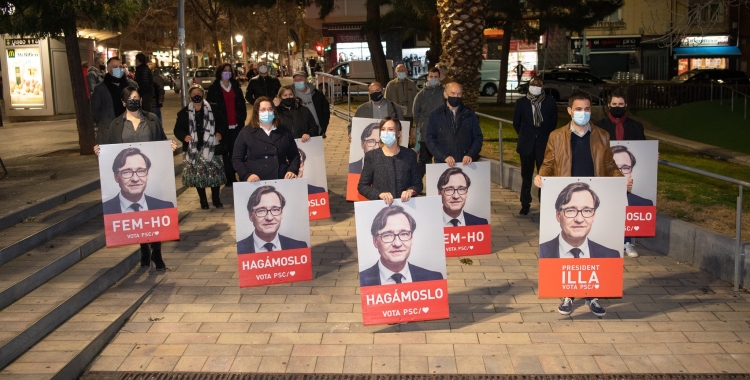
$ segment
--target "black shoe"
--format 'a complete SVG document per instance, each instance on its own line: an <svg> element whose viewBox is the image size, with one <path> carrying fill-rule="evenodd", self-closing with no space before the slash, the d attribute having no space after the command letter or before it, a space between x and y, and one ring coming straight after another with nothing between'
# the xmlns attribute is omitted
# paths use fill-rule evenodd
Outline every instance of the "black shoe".
<svg viewBox="0 0 750 380"><path fill-rule="evenodd" d="M216 208L222 208L224 207L220 200L217 199L212 201L213 205Z"/></svg>
<svg viewBox="0 0 750 380"><path fill-rule="evenodd" d="M223 204L221 203L220 196L220 187L216 186L218 187L213 187L211 188L212 202L215 208L223 208Z"/></svg>
<svg viewBox="0 0 750 380"><path fill-rule="evenodd" d="M167 271L166 270L166 266L162 258L161 252L161 248L160 247L158 248L154 248L152 251L151 259L154 263L156 268L156 271L161 272Z"/></svg>
<svg viewBox="0 0 750 380"><path fill-rule="evenodd" d="M523 205L520 211L519 212L520 215L528 215L530 211L530 206L528 205Z"/></svg>
<svg viewBox="0 0 750 380"><path fill-rule="evenodd" d="M202 209L206 210L210 208L207 200L200 200L201 209Z"/></svg>
<svg viewBox="0 0 750 380"><path fill-rule="evenodd" d="M322 134L322 138L325 139L328 137L324 134L323 136Z"/></svg>

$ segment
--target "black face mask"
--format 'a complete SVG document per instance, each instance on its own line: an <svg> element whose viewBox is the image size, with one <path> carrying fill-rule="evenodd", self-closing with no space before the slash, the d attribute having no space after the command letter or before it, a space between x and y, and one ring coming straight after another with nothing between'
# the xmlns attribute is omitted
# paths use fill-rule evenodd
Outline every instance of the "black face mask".
<svg viewBox="0 0 750 380"><path fill-rule="evenodd" d="M458 97L448 97L448 99L447 100L451 107L457 107L462 104L462 98Z"/></svg>
<svg viewBox="0 0 750 380"><path fill-rule="evenodd" d="M138 111L141 107L141 100L139 99L130 99L126 101L126 107L128 111L134 112Z"/></svg>
<svg viewBox="0 0 750 380"><path fill-rule="evenodd" d="M193 103L202 103L203 101L203 96L201 95L196 95L190 98Z"/></svg>
<svg viewBox="0 0 750 380"><path fill-rule="evenodd" d="M619 118L625 115L626 111L626 107L610 107L610 112L613 117L618 118Z"/></svg>
<svg viewBox="0 0 750 380"><path fill-rule="evenodd" d="M370 94L370 99L375 102L377 102L383 99L383 95L382 92L374 92Z"/></svg>
<svg viewBox="0 0 750 380"><path fill-rule="evenodd" d="M106 66L104 65L100 65L98 66L100 70L106 70Z"/></svg>
<svg viewBox="0 0 750 380"><path fill-rule="evenodd" d="M284 106L290 108L294 106L295 104L295 98L285 98L287 99L282 99L281 102Z"/></svg>

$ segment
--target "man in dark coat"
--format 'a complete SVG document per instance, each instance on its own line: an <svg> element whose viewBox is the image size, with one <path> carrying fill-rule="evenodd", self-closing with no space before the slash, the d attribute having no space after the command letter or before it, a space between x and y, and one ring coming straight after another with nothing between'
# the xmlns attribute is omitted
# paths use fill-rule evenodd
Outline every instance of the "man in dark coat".
<svg viewBox="0 0 750 380"><path fill-rule="evenodd" d="M265 96L272 99L276 96L281 86L279 79L273 76L268 76L269 69L266 63L262 63L258 65L259 75L251 79L248 84L245 96L245 98L249 104L254 105L256 99L262 96Z"/></svg>
<svg viewBox="0 0 750 380"><path fill-rule="evenodd" d="M121 66L121 60L117 57L112 57L107 62L107 71L101 84L95 87L91 96L90 102L92 117L96 124L97 130L96 138L98 143L108 142L109 138L109 128L113 120L125 112L125 107L121 99L121 93L129 84L125 76L124 71Z"/></svg>
<svg viewBox="0 0 750 380"><path fill-rule="evenodd" d="M142 109L145 111L152 112L152 102L154 95L154 85L153 74L147 65L147 57L142 53L138 53L136 56L136 61L135 80L138 86L140 95L142 99Z"/></svg>
<svg viewBox="0 0 750 380"><path fill-rule="evenodd" d="M517 150L521 160L521 172L522 182L520 198L522 206L520 215L528 215L532 199L531 188L533 179L534 167L539 170L543 161L545 150L550 133L556 128L558 117L556 104L554 98L545 96L542 78L534 77L530 82L529 91L525 97L517 100L514 110L513 126L518 134Z"/></svg>
<svg viewBox="0 0 750 380"><path fill-rule="evenodd" d="M447 102L433 111L430 115L427 128L426 144L429 150L435 158L435 163L447 163L452 168L457 161L467 165L478 159L483 142L483 136L475 112L462 104L462 88L458 83L452 82L445 86L444 95Z"/></svg>
<svg viewBox="0 0 750 380"><path fill-rule="evenodd" d="M251 195L248 201L247 207L249 218L254 227L254 232L248 237L242 240L237 243L237 254L278 251L302 248L308 248L305 242L296 240L282 235L278 233L283 216L283 210L286 204L284 196L272 186L260 186Z"/></svg>

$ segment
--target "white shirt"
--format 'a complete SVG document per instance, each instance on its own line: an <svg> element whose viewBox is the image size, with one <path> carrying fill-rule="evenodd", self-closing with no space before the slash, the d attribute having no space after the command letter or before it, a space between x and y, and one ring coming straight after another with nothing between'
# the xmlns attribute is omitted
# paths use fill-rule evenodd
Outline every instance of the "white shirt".
<svg viewBox="0 0 750 380"><path fill-rule="evenodd" d="M396 273L388 269L378 259L378 265L381 285L388 284L396 284L396 281L391 277ZM397 273L399 273L404 276L401 283L412 283L412 277L410 272L408 262L402 271Z"/></svg>
<svg viewBox="0 0 750 380"><path fill-rule="evenodd" d="M582 137L586 135L586 133L592 132L591 131L591 125L589 122L586 126L586 130L583 134L579 134L577 130L574 126L574 123L571 121L570 125L570 129L572 133L576 134L577 136Z"/></svg>
<svg viewBox="0 0 750 380"><path fill-rule="evenodd" d="M271 132L277 129L276 128L274 125L270 130L265 129L267 128L260 127L269 137L271 133Z"/></svg>
<svg viewBox="0 0 750 380"><path fill-rule="evenodd" d="M120 206L122 213L135 212L130 206L135 203L139 204L141 206L138 211L147 211L148 207L144 196L137 202L132 202L124 198L121 192L118 196L120 201Z"/></svg>
<svg viewBox="0 0 750 380"><path fill-rule="evenodd" d="M589 247L589 242L587 237L583 244L579 247L574 247L569 244L563 239L561 235L558 237L559 243L559 258L575 258L573 254L569 251L573 248L579 248L581 251L578 258L590 258Z"/></svg>
<svg viewBox="0 0 750 380"><path fill-rule="evenodd" d="M453 225L450 221L455 218L453 218L447 214L443 210L443 218L444 226L449 227L453 227ZM459 222L457 226L466 226L463 209L457 218L456 218Z"/></svg>
<svg viewBox="0 0 750 380"><path fill-rule="evenodd" d="M220 84L223 89L225 92L229 92L232 91L232 87L231 82L225 87L222 80L221 82L220 80Z"/></svg>
<svg viewBox="0 0 750 380"><path fill-rule="evenodd" d="M253 233L253 238L255 250L256 253L269 251L263 246L268 243L272 243L274 246L272 250L277 251L282 249L281 246L278 233L277 233L272 241L268 242L263 240L259 238L257 234Z"/></svg>

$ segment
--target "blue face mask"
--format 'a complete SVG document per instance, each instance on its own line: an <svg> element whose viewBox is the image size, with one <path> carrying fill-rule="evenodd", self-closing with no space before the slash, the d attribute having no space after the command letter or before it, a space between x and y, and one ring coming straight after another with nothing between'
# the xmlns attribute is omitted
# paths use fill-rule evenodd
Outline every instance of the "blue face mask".
<svg viewBox="0 0 750 380"><path fill-rule="evenodd" d="M385 145L389 147L393 145L396 141L396 133L394 132L381 131L380 134L380 139Z"/></svg>
<svg viewBox="0 0 750 380"><path fill-rule="evenodd" d="M303 81L299 82L294 82L294 85L297 90L303 90L305 87L306 83Z"/></svg>
<svg viewBox="0 0 750 380"><path fill-rule="evenodd" d="M590 120L591 112L579 111L574 111L573 119L574 123L580 126L584 126L588 124Z"/></svg>
<svg viewBox="0 0 750 380"><path fill-rule="evenodd" d="M403 80L406 79L406 73L402 72L398 72L397 75L397 76L399 80Z"/></svg>
<svg viewBox="0 0 750 380"><path fill-rule="evenodd" d="M262 123L266 124L270 124L274 119L274 113L272 112L260 112L259 114L259 118Z"/></svg>
<svg viewBox="0 0 750 380"><path fill-rule="evenodd" d="M434 87L438 86L440 84L440 80L436 78L428 78L429 86Z"/></svg>
<svg viewBox="0 0 750 380"><path fill-rule="evenodd" d="M121 78L123 75L123 69L121 68L113 68L112 73L113 76L117 78Z"/></svg>

